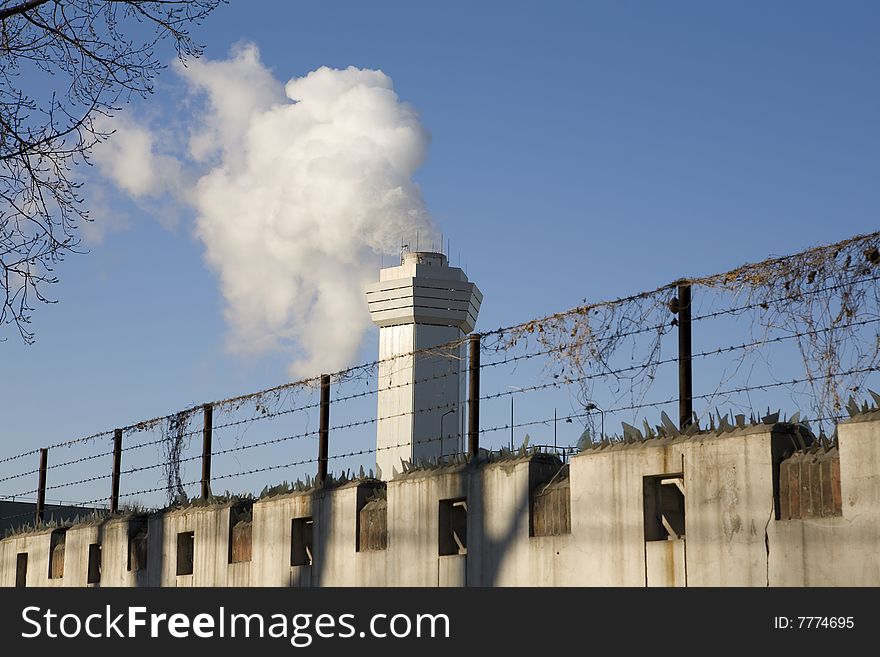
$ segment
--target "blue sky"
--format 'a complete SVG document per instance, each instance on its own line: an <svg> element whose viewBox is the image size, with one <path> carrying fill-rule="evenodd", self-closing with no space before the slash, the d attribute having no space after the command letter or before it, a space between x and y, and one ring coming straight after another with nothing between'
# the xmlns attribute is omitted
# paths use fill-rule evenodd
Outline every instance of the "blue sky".
<svg viewBox="0 0 880 657"><path fill-rule="evenodd" d="M257 45L264 65L282 82L322 66L382 69L402 101L412 104L431 138L424 163L415 175L430 213L451 243L452 264L462 263L486 296L477 330L515 323L592 300L618 297L689 275L706 274L876 229L880 197L880 92L876 76L880 66L880 7L875 3L528 2L245 2L233 0L194 32L210 60L223 60L238 41ZM103 216L126 216L84 255L68 258L57 270L62 282L50 290L59 302L34 312L35 345L25 346L9 328L4 329L0 456L162 414L195 403L279 384L289 379L289 355L273 352L255 358L229 353L223 297L194 232L193 211L183 208L175 225L109 191L107 181L89 172L83 192L86 199L101 197ZM181 110L178 76L168 69L150 98L135 103L132 111L170 125ZM375 333L370 333L359 351L359 361L375 358Z"/></svg>

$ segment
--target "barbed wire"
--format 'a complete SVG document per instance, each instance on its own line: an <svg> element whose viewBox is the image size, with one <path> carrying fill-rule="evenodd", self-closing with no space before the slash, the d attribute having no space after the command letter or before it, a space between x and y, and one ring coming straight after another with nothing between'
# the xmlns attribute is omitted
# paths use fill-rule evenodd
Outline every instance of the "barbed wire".
<svg viewBox="0 0 880 657"><path fill-rule="evenodd" d="M56 469L69 466L96 459L114 455L113 451L108 452L104 452L79 458L56 464L47 465L47 470Z"/></svg>
<svg viewBox="0 0 880 657"><path fill-rule="evenodd" d="M812 381L815 376L763 384L745 386L693 396L693 401L760 390L766 390L782 386L792 386ZM451 407L448 403L353 421L329 427L336 430L358 427L382 421ZM313 430L215 451L211 455L218 456L275 444L286 441L319 435L318 431ZM570 379L489 394L481 397L481 401L554 387L569 385L579 379ZM604 409L605 413L644 409L676 403L678 398L672 397L662 401L635 404ZM46 486L46 490L53 490L85 484L110 478L112 474L104 474ZM506 424L480 429L480 434L547 423L551 418L546 418L527 423ZM715 355L753 346L757 343L746 343L694 354L694 358ZM162 467L164 463L154 464L122 470L119 475L132 474ZM59 467L113 454L109 452L55 465ZM556 417L563 420L592 416L592 411ZM878 371L878 368L866 368L839 373L833 376ZM38 492L38 488L11 495L5 495L5 499L23 496ZM4 481L28 475L37 474L39 469L0 479ZM201 459L201 455L178 459L181 464ZM776 342L797 337L798 333L769 340L767 342ZM880 318L852 323L856 325L865 325L880 322ZM678 359L667 359L656 364L668 364ZM370 450L360 450L350 455L370 453ZM631 368L621 368L618 372L623 372ZM426 442L439 439L427 439ZM601 375L588 375L594 377Z"/></svg>
<svg viewBox="0 0 880 657"><path fill-rule="evenodd" d="M38 469L34 470L19 473L0 478L0 483L11 480L39 473L41 471Z"/></svg>
<svg viewBox="0 0 880 657"><path fill-rule="evenodd" d="M738 306L700 315L692 316L691 321L695 322L763 307L764 305L786 301L791 297L785 297L776 299ZM481 367L491 367L551 354L566 349L566 344L546 349L496 361L481 361ZM598 342L613 340L653 332L669 326L669 321L664 323L641 328L635 330L616 333L612 336L608 336L597 338ZM485 351L498 353L511 347L498 339L493 345L488 345L483 341L480 348ZM812 290L807 290L797 293L798 296L813 295L844 288L845 284L840 284ZM856 280L851 283L873 282L880 281L880 275ZM492 337L495 333L480 334L484 338ZM521 328L521 324L513 328Z"/></svg>
<svg viewBox="0 0 880 657"><path fill-rule="evenodd" d="M120 493L119 498L135 497L140 495L168 490L166 485L162 486L125 493ZM105 496L84 502L79 503L79 505L88 508L93 506L97 503L107 500L109 496ZM200 484L200 479L195 481L183 483L182 485L187 487L193 485Z"/></svg>
<svg viewBox="0 0 880 657"><path fill-rule="evenodd" d="M841 367L841 339L856 337L854 329L880 323L878 316L851 322L864 307L866 290L857 286L880 280L880 276L866 276L872 266L880 265L880 231L786 256L777 257L702 278L687 278L630 296L587 304L535 320L483 332L480 336L480 349L488 353L507 353L506 357L481 363L481 368L492 368L546 356L574 361L574 373L553 375L552 381L479 396L482 401L613 377L632 380L627 374L645 374L653 382L653 368L679 361L678 357L660 358L659 339L676 322L641 322L669 309L663 295L684 284L722 289L737 294L745 289L751 302L693 316L692 323L759 309L769 312L764 329L785 332L693 354L691 358L709 358L795 340L803 356L807 377L762 384L751 384L723 391L724 380L714 392L691 397L696 400L808 383L818 401L816 411L828 410L828 390L846 377L875 371L880 341L863 354L864 341L855 344L856 365L868 363L870 367ZM179 471L179 465L201 457L180 457L183 439L202 433L205 427L187 429L187 424L205 405L231 415L252 401L255 405L254 415L213 425L213 431L247 425L257 421L320 408L321 403L292 403L289 396L299 391L317 392L322 377L312 377L251 393L186 408L182 411L122 427L123 435L161 428L162 438L122 446L123 452L160 444L171 450L172 471ZM395 377L419 358L461 361L463 347L473 336L466 336L428 349L418 349L350 367L329 375L335 393L341 385L376 377L376 387L331 398L334 404L433 381L459 377L463 373L452 365L447 372L392 383ZM648 357L629 367L616 367L603 351L593 351L592 371L579 370L576 351L588 339L590 345L609 342L611 354L624 338L652 333L656 336ZM838 315L817 320L770 307L816 298L827 304L820 309L830 312L832 298L820 295L840 291ZM329 429L340 430L453 407L464 410L460 399L391 414L351 420ZM601 309L615 309L640 300L650 300L651 306L604 317L598 330L585 324L572 326L559 321L574 317L576 322ZM318 435L315 431L269 439L213 452L216 456L265 446L287 440ZM517 354L509 353L519 340L536 330L544 348ZM49 445L48 449L70 447L113 435L114 431L105 431ZM115 452L102 452L46 466L53 470L109 456ZM678 401L645 402L646 389L638 403L604 411L609 412L649 408ZM47 490L104 480L111 475L101 475L49 486ZM38 474L40 470L29 470L0 477L0 483ZM38 449L0 459L0 465L40 453ZM827 353L829 363L821 369L812 368L810 359ZM801 318L807 330L789 331L785 320ZM127 469L119 474L130 474L169 465L160 463ZM511 428L510 424L480 429L481 433ZM814 312L814 307L808 303L797 312ZM835 388L832 400L840 409L839 396ZM816 417L842 417L821 411ZM868 292L879 302L875 285ZM594 415L580 412L563 418ZM818 389L815 384L823 380L829 382ZM165 491L171 492L171 473ZM588 333L576 333L586 325ZM571 328L571 340L563 340ZM186 486L178 477L175 485ZM552 339L544 333L556 331ZM381 385L388 375L388 386ZM362 450L350 455L370 453Z"/></svg>
<svg viewBox="0 0 880 657"><path fill-rule="evenodd" d="M783 386L796 385L810 382L811 378L802 378L741 387L699 395L691 397L693 401L709 399L760 390L767 390ZM586 411L553 418L544 418L528 422L500 425L480 429L478 433L488 433L493 432L543 424L554 421L583 418L595 415L600 410L597 408ZM676 396L660 401L634 404L601 409L603 413L608 414L625 411L640 410L647 408L654 408L678 403L680 399ZM879 372L880 368L873 367L850 371L844 374L851 374L869 372ZM843 418L842 414L824 418L827 420Z"/></svg>
<svg viewBox="0 0 880 657"><path fill-rule="evenodd" d="M522 388L512 391L483 396L481 401L509 395L555 387L583 380L643 369L644 365L638 365L587 376ZM751 347L784 341L831 330L826 328L815 331L804 332L720 348L715 350L693 354L691 358L696 358L722 354ZM394 389L447 378L456 374L449 372L386 387L336 398L334 402L340 402ZM315 403L222 424L214 425L211 429L216 430L236 426L263 419L272 418L299 411L319 408L321 403ZM492 367L549 354L554 350L542 350L487 363L481 363L481 367ZM48 465L46 469L55 469L113 455L112 451L75 459L58 464ZM356 427L387 419L392 419L410 413L405 411L394 415L374 418L332 427L336 429ZM165 438L123 447L121 451L128 451L162 443ZM38 473L38 469L0 478L0 482ZM450 404L442 404L438 406L418 409L417 412L427 412L447 408ZM241 449L270 444L291 438L287 437L246 446ZM127 474L155 468L161 466L157 465L128 470L121 474ZM876 319L852 323L846 326L862 326L880 321ZM200 433L204 430L200 428L191 431L183 432L181 436L192 436ZM111 435L110 431L80 439L76 442L82 442L103 435ZM652 363L658 365L676 362L678 358L670 358ZM3 460L10 461L21 456L37 454L40 450L33 450L20 455ZM635 334L652 330L653 327L631 332ZM184 463L194 458L186 458L180 463ZM316 435L316 431L302 435ZM717 312L703 317L716 316ZM744 306L733 310L742 310Z"/></svg>
<svg viewBox="0 0 880 657"><path fill-rule="evenodd" d="M716 318L722 316L759 308L763 309L765 305L784 302L796 297L814 295L845 288L852 284L880 281L880 276L873 276L851 281L845 284L839 284L811 290L804 290L782 297L766 301L762 301L695 316L691 317L692 322Z"/></svg>
<svg viewBox="0 0 880 657"><path fill-rule="evenodd" d="M320 460L315 457L301 459L282 464L276 464L240 471L212 476L212 481L252 475L279 469L283 469L311 463L316 463ZM440 438L419 439L394 445L382 446L375 448L328 456L328 459L337 459L384 450L397 448L415 444L434 442L444 439ZM119 495L120 498L129 497L155 492L166 491L166 486L140 490ZM108 475L70 483L47 487L47 490L62 487L75 485L109 477ZM109 496L105 496L97 499L77 503L78 506L88 507L97 502L105 500ZM202 480L196 480L181 484L185 486L200 484ZM214 455L232 451L238 451L239 447L215 453ZM26 494L37 491L30 491Z"/></svg>
<svg viewBox="0 0 880 657"><path fill-rule="evenodd" d="M8 495L4 495L1 499L5 499L10 500L19 497L21 497L35 493L39 492L39 489L34 489L32 490L26 491L14 494Z"/></svg>
<svg viewBox="0 0 880 657"><path fill-rule="evenodd" d="M110 436L113 434L113 430L105 430L86 436L49 445L45 449L56 449L62 447L67 447L76 444L84 443L101 437Z"/></svg>
<svg viewBox="0 0 880 657"><path fill-rule="evenodd" d="M450 438L441 436L439 437L416 439L396 444L386 445L378 445L375 447L327 456L330 460L335 459L350 458L350 457L369 454L387 450L396 449L403 447L408 447L412 445L423 444L434 442L439 442ZM448 455L453 457L453 454Z"/></svg>
<svg viewBox="0 0 880 657"><path fill-rule="evenodd" d="M564 377L562 381L558 380L533 386L517 387L517 389L484 395L478 398L482 401L528 392L560 387L589 380L607 377L634 371L640 371L649 365L657 366L679 362L679 356L674 356L666 359L656 360L631 366L609 370L577 377ZM754 341L737 345L732 345L690 355L692 359L719 355L747 349L768 344L779 343L803 337L820 334L838 328L863 326L880 323L880 317L849 324L842 327L818 329ZM831 376L844 376L855 373L875 370L869 368L839 373ZM805 381L812 380L808 377Z"/></svg>
<svg viewBox="0 0 880 657"><path fill-rule="evenodd" d="M726 396L759 390L767 390L782 386L792 386L809 382L812 378L802 378L740 387L693 396L694 401ZM548 418L544 418L532 421L481 428L480 434L544 424L554 421L574 419L596 415L591 411ZM317 435L318 431L311 431L216 451L211 455L215 456L242 451L294 439ZM632 410L639 410L678 403L678 397L672 397L664 400L603 409L604 414ZM338 429L361 426L383 420L414 414L425 409L419 409L415 411L407 411L387 416L366 419L348 423L334 427ZM46 486L46 490L52 490L94 482L110 478L112 474L103 474L74 481ZM354 451L345 456L351 456L371 453L383 449L391 449L417 443L444 440L440 437L410 441L401 444ZM165 464L154 464L130 469L119 474L130 474L161 467ZM852 374L862 372L877 372L880 368L866 368L862 370L852 370L842 374ZM202 459L200 455L180 459L180 464ZM34 489L6 497L20 497L39 491ZM492 398L510 393L505 392L487 397ZM250 471L238 474L250 474ZM436 407L445 408L449 405Z"/></svg>
<svg viewBox="0 0 880 657"><path fill-rule="evenodd" d="M421 444L442 441L449 438L437 437L416 439L389 445L383 445L329 455L327 460L338 460ZM595 414L595 410L581 413L574 413L566 415L480 429L479 433L489 433L497 431L541 425L547 426L552 422L575 420ZM276 464L213 476L211 481L246 476L313 463L318 463L320 459L312 457L281 464ZM246 446L242 446L219 451L215 455L233 452L315 434L316 432L287 436ZM675 403L678 398L671 398L666 400L644 404L604 409L604 413L609 413L653 407ZM745 387L720 392L716 394L734 394L750 390L767 389L775 386L802 383L807 380L793 380L768 384ZM106 501L106 496L83 502L71 502L69 507L98 510L96 503ZM64 484L47 486L46 490L72 486L108 478L111 475L102 475ZM166 490L166 486L162 486L119 494L120 498L132 497ZM842 415L800 419L799 423L818 422L844 419ZM33 510L0 518L6 520L33 516ZM575 445L542 445L541 448L551 449L576 449ZM128 470L123 473L136 472L160 466L156 465ZM200 484L202 480L194 480L181 484L186 487ZM705 399L717 393L696 396L692 399ZM21 497L38 491L32 490L15 496ZM195 460L201 457L192 457L184 460ZM454 457L458 452L446 456Z"/></svg>
<svg viewBox="0 0 880 657"><path fill-rule="evenodd" d="M35 449L37 450L32 450L11 456L0 459L0 464L20 459L29 456L40 453L40 449Z"/></svg>
<svg viewBox="0 0 880 657"><path fill-rule="evenodd" d="M735 282L741 282L780 263L836 254L843 249L856 244L872 244L880 240L880 230L873 233L853 237L834 244L819 246L794 254L766 259L758 263L750 263L726 272L698 278L683 278L650 290L611 300L590 303L534 320L482 332L481 337L486 338L524 329L531 326L566 317L584 314L590 310L619 305L629 302L648 298L673 289L680 284L701 285L709 287L728 286ZM238 404L268 395L306 387L315 388L320 385L321 376L316 376L291 382L254 392L192 406L177 412L134 423L121 428L125 432L140 431L154 427L183 413L191 413L206 405L216 408ZM374 368L383 363L397 361L404 356L427 355L442 355L450 358L450 351L465 344L469 336L427 349L414 350L406 354L398 354L334 372L330 376L338 381L348 380L354 373ZM860 282L878 281L880 277L868 277L813 290L802 290L771 301L762 301L731 309L722 310L692 318L696 321L764 306L769 303L789 301L807 295L842 289ZM113 431L103 431L91 435L49 445L50 449L82 443L99 437L112 435ZM655 330L666 325L662 324L655 327L645 327L629 332L616 334L607 339L616 339ZM3 459L0 463L35 453L34 450ZM224 425L233 426L258 419L253 418ZM762 281L768 274L762 273Z"/></svg>

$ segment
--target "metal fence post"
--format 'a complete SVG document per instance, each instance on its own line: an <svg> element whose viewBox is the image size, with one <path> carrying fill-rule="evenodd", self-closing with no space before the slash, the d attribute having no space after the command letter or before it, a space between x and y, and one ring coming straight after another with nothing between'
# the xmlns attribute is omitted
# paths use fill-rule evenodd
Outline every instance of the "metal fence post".
<svg viewBox="0 0 880 657"><path fill-rule="evenodd" d="M112 513L118 512L120 475L122 443L123 432L122 429L116 429L114 433L113 446L113 459L111 488L110 511Z"/></svg>
<svg viewBox="0 0 880 657"><path fill-rule="evenodd" d="M318 483L323 484L327 478L328 472L329 421L330 401L330 376L325 374L321 376L319 441L318 450Z"/></svg>
<svg viewBox="0 0 880 657"><path fill-rule="evenodd" d="M203 443L202 466L201 495L203 499L208 499L210 495L211 464L212 446L212 429L213 407L211 404L204 404L203 409L204 420L203 427Z"/></svg>
<svg viewBox="0 0 880 657"><path fill-rule="evenodd" d="M678 286L678 302L677 306L678 318L679 366L679 405L680 427L682 431L693 423L692 360L691 313L691 284L681 282Z"/></svg>
<svg viewBox="0 0 880 657"><path fill-rule="evenodd" d="M45 504L46 482L48 448L40 448L40 455L38 492L36 511L36 524L41 523L44 519Z"/></svg>
<svg viewBox="0 0 880 657"><path fill-rule="evenodd" d="M479 449L479 430L480 426L479 419L480 377L480 346L481 334L474 333L469 336L469 361L468 408L468 440L469 448L468 453L471 458L475 457Z"/></svg>

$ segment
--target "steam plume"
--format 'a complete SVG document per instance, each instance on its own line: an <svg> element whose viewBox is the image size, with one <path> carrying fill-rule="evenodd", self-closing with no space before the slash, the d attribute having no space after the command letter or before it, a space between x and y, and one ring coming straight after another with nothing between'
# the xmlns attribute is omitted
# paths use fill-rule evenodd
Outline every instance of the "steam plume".
<svg viewBox="0 0 880 657"><path fill-rule="evenodd" d="M429 139L412 107L400 101L389 77L379 70L322 68L282 85L262 64L256 47L249 45L236 48L228 61L198 61L178 70L193 92L206 98L206 110L190 129L189 164L200 167L195 187L186 197L196 211L196 236L204 244L206 261L217 274L225 301L232 348L245 353L279 349L291 354L290 376L299 377L342 368L353 361L369 322L363 291L364 284L376 278L378 253L393 253L418 232L427 241L436 235L413 176L424 158ZM139 170L135 184L116 179L118 186L142 193L158 176ZM143 150L150 140L141 133L134 142Z"/></svg>

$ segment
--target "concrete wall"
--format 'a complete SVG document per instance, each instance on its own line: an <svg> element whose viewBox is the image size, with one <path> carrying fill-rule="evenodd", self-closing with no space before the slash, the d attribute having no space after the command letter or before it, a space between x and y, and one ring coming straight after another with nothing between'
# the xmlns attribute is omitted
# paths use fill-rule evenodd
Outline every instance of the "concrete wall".
<svg viewBox="0 0 880 657"><path fill-rule="evenodd" d="M877 586L880 580L880 464L880 414L876 411L857 418L839 426L842 517L779 521L770 524L768 531L770 542L769 568L771 581L778 586Z"/></svg>
<svg viewBox="0 0 880 657"><path fill-rule="evenodd" d="M561 463L545 455L509 457L494 461L409 471L389 482L357 481L331 488L275 496L253 503L252 561L229 564L230 504L195 506L149 516L148 568L137 573L127 570L131 518L122 516L67 529L64 577L49 580L50 530L14 535L0 541L0 586L14 586L18 553L28 553L27 586L86 586L89 544L102 544L101 586L763 586L880 586L880 429L880 413L869 413L839 426L842 516L777 521L774 502L774 458L797 447L792 427L783 424L749 427L725 433L621 444L589 450L572 458L568 472L572 532L554 536L530 536L531 494L556 476ZM646 523L673 519L665 507L646 506L646 479L683 491L684 533L661 540L646 540ZM387 503L387 549L357 551L358 511L384 484ZM455 500L466 501L466 552L440 555L441 506ZM294 519L312 518L312 565L291 565L291 540ZM177 536L182 532L194 533L193 574L177 575Z"/></svg>

